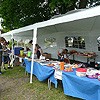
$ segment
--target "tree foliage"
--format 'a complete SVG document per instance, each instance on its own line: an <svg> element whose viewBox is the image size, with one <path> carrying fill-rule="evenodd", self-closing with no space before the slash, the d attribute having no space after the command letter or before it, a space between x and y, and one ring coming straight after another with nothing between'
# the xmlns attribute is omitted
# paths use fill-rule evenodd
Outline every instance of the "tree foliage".
<svg viewBox="0 0 100 100"><path fill-rule="evenodd" d="M4 19L2 23L3 29L7 31L11 30L25 26L32 24L50 19L51 17L57 14L63 14L71 10L77 9L86 8L87 4L90 7L97 5L100 5L100 0L0 0L0 17L2 17Z"/></svg>
<svg viewBox="0 0 100 100"><path fill-rule="evenodd" d="M1 16L4 20L2 24L2 25L5 29L10 30L25 26L38 22L46 20L50 18L50 7L49 9L48 5L43 7L40 5L45 1L43 0L2 0L1 3L0 10Z"/></svg>
<svg viewBox="0 0 100 100"><path fill-rule="evenodd" d="M99 5L100 5L100 0L51 0L50 6L53 13L60 14L62 14L75 9L81 9L93 7Z"/></svg>
<svg viewBox="0 0 100 100"><path fill-rule="evenodd" d="M63 14L71 10L74 10L75 9L77 0L52 0L50 4L51 9L53 13L55 13L60 14L58 13Z"/></svg>

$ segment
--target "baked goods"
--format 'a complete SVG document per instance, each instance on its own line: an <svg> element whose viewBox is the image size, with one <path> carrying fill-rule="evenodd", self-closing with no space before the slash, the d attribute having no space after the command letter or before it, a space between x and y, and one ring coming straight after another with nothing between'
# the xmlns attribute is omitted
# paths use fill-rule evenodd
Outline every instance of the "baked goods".
<svg viewBox="0 0 100 100"><path fill-rule="evenodd" d="M52 67L56 65L52 64L48 64L47 66L48 66Z"/></svg>

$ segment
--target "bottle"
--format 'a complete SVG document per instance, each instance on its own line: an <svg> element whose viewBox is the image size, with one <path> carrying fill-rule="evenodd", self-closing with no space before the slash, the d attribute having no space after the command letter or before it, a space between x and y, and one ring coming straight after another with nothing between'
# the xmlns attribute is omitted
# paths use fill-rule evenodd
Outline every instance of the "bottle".
<svg viewBox="0 0 100 100"><path fill-rule="evenodd" d="M60 70L64 70L64 62L62 60L60 63Z"/></svg>

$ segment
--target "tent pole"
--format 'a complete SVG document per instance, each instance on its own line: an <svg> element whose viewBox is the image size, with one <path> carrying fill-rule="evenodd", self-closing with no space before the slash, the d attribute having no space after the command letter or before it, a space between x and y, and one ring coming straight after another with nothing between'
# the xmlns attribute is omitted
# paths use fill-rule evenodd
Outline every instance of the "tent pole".
<svg viewBox="0 0 100 100"><path fill-rule="evenodd" d="M32 49L33 47L32 51L32 55L31 68L30 81L31 84L32 82L32 75L33 71L34 59L34 55L35 45L37 41L37 28L34 28L33 33L33 45Z"/></svg>
<svg viewBox="0 0 100 100"><path fill-rule="evenodd" d="M13 67L14 55L14 50L13 43L14 45L13 41L14 43L13 38L13 33L11 34L12 44L12 67Z"/></svg>
<svg viewBox="0 0 100 100"><path fill-rule="evenodd" d="M0 30L0 38L1 36L1 28Z"/></svg>

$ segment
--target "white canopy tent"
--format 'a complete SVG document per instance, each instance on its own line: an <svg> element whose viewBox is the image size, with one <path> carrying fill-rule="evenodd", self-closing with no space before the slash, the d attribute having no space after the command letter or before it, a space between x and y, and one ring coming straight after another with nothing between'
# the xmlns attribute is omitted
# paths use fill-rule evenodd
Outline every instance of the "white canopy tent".
<svg viewBox="0 0 100 100"><path fill-rule="evenodd" d="M32 83L32 75L34 56L34 51L35 45L38 40L41 40L42 34L46 34L45 35L49 34L49 36L54 35L53 33L55 33L57 35L59 32L62 35L66 33L72 33L73 31L73 35L76 31L78 33L83 32L81 33L86 32L88 32L90 36L95 30L95 32L99 32L100 30L99 26L100 22L100 6L98 6L93 8L87 9L85 9L81 11L67 14L63 16L57 18L51 19L47 21L41 22L31 25L21 28L14 30L11 31L1 35L3 36L1 37L7 37L7 39L9 35L13 35L11 36L17 39L22 38L22 39L26 39L28 37L33 39L33 50L32 61L31 68L30 83ZM59 36L58 40L61 41L63 40L60 40L61 37ZM90 46L91 42L90 40L90 44L86 47ZM39 37L39 38L36 37L40 36Z"/></svg>

